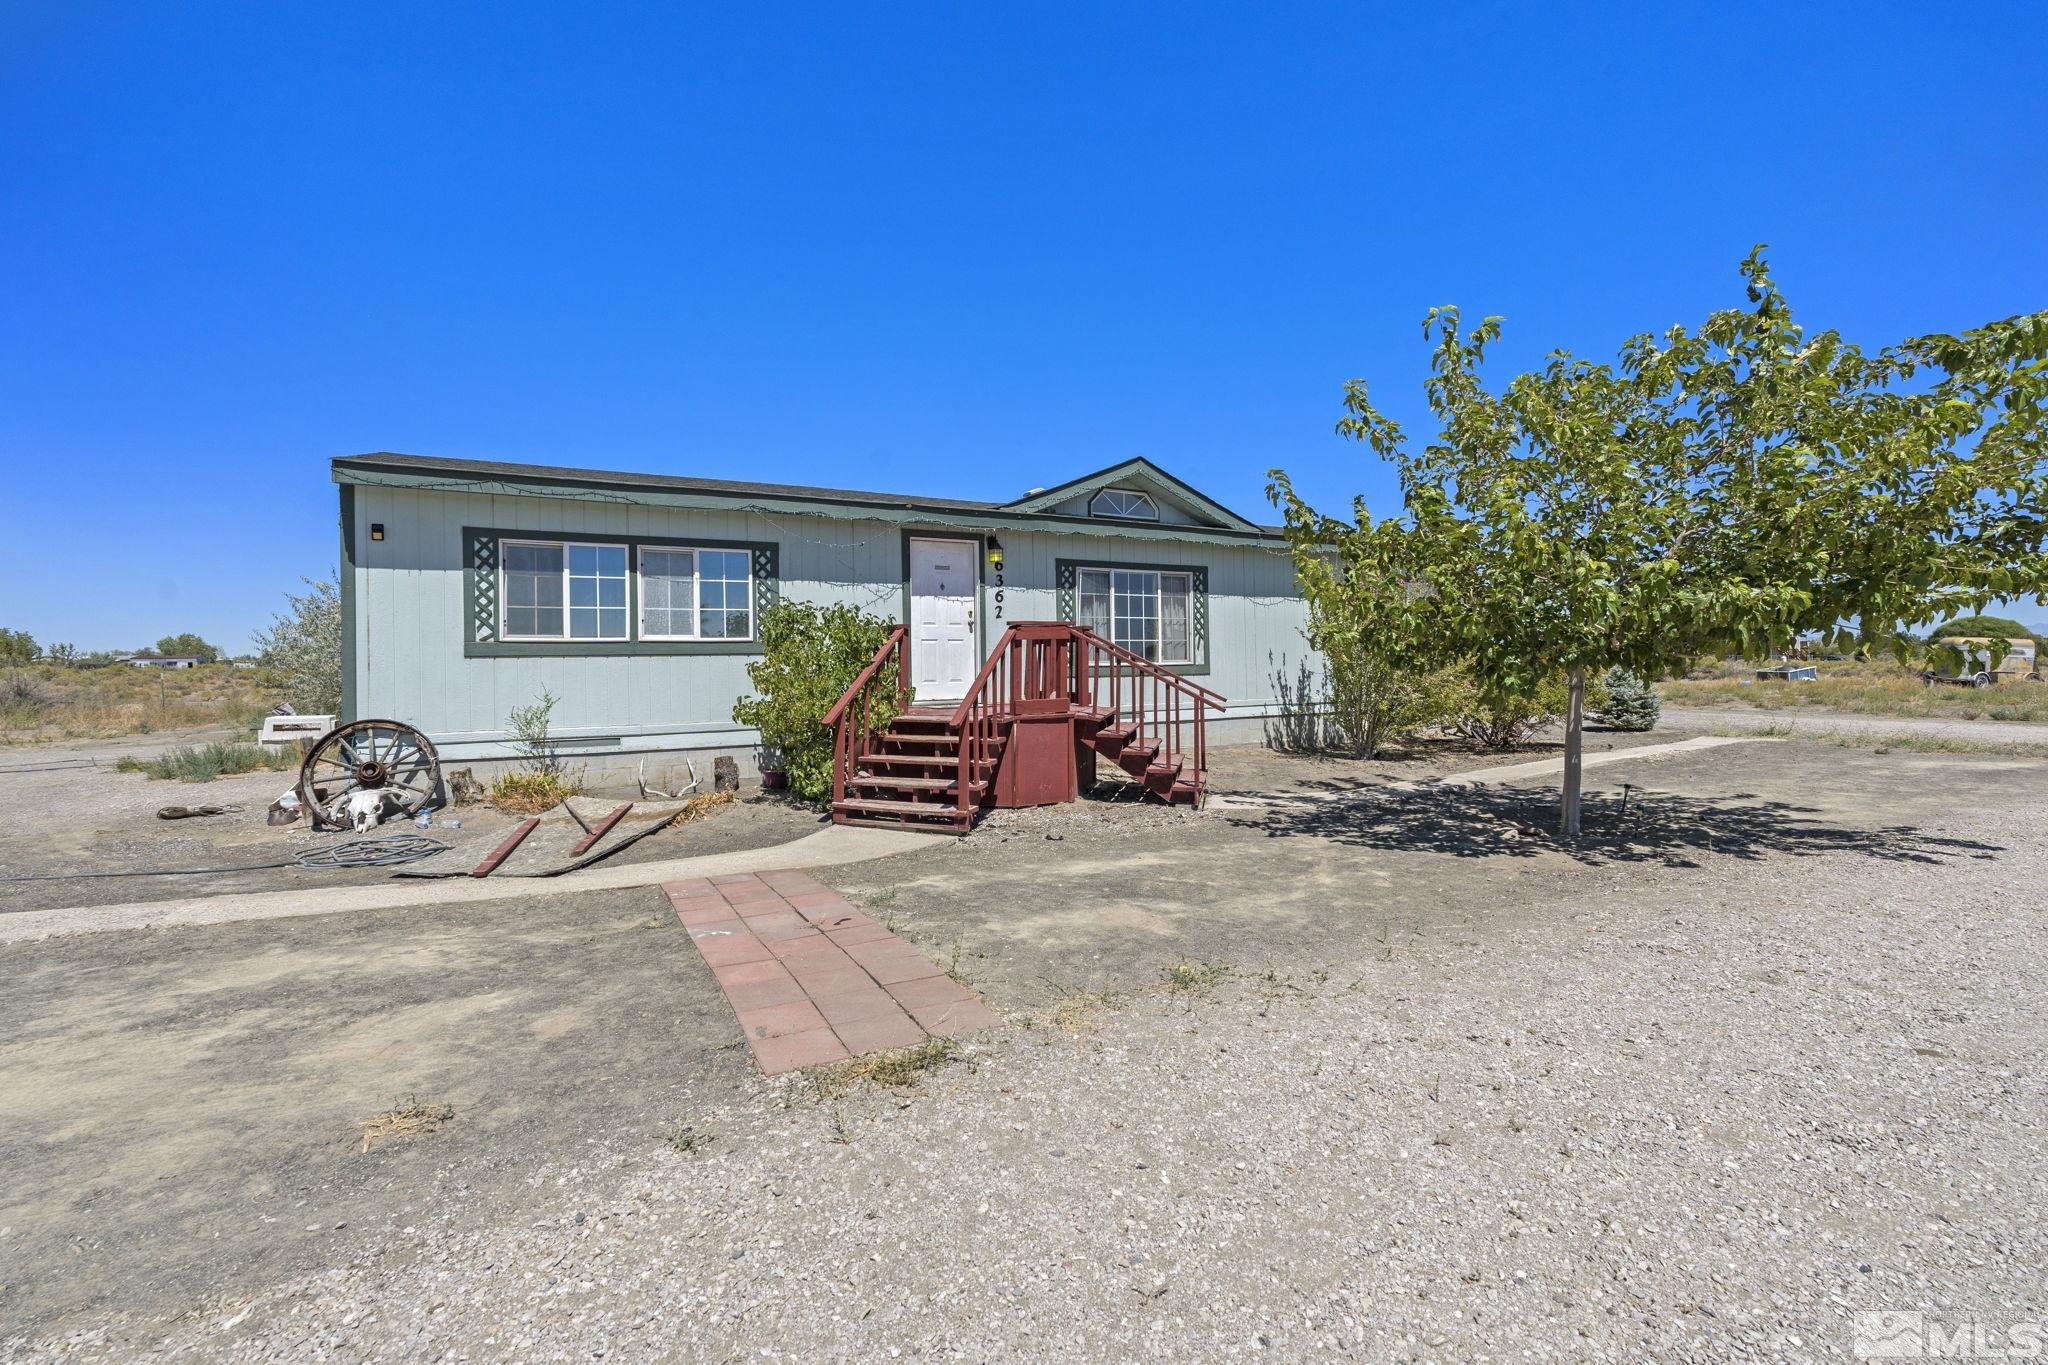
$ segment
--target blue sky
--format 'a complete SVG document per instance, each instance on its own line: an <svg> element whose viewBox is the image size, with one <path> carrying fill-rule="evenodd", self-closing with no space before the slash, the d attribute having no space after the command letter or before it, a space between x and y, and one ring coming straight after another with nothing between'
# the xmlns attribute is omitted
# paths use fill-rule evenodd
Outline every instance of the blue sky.
<svg viewBox="0 0 2048 1365"><path fill-rule="evenodd" d="M139 5L0 3L0 432L0 623L88 647L131 645L188 628L238 650L300 576L332 571L335 509L327 457L374 449L1005 497L1141 453L1255 517L1271 465L1334 507L1358 491L1390 510L1391 482L1366 452L1332 435L1344 379L1365 376L1390 412L1419 425L1423 311L1446 301L1508 317L1504 372L1563 346L1606 357L1620 340L1740 299L1734 264L1760 240L1806 321L1872 344L2048 306L2048 9L2014 5L891 6L227 5Z"/></svg>

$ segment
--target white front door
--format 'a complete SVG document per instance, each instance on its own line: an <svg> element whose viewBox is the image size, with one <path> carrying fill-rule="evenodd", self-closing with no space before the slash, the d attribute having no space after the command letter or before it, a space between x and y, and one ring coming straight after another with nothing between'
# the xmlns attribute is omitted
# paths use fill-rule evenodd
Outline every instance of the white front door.
<svg viewBox="0 0 2048 1365"><path fill-rule="evenodd" d="M910 636L913 697L916 702L957 701L964 696L976 670L974 615L978 581L978 544L974 541L910 540Z"/></svg>

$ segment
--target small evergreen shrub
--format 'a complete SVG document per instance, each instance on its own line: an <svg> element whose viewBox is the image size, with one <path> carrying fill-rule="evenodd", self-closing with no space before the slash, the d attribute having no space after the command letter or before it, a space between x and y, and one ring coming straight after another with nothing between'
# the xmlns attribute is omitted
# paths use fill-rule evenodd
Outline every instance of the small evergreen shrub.
<svg viewBox="0 0 2048 1365"><path fill-rule="evenodd" d="M1609 669L1602 682L1605 700L1596 713L1596 718L1602 723L1618 730L1629 731L1652 731L1660 716L1661 702L1655 686L1636 675L1618 667Z"/></svg>
<svg viewBox="0 0 2048 1365"><path fill-rule="evenodd" d="M748 676L759 695L735 703L734 720L759 730L763 747L779 751L794 797L819 806L830 800L834 736L821 722L888 637L895 623L842 604L821 609L809 603L782 601L761 615L763 657L748 667ZM897 684L893 670L888 670L875 686L876 709L867 719L871 726L881 726L894 716Z"/></svg>

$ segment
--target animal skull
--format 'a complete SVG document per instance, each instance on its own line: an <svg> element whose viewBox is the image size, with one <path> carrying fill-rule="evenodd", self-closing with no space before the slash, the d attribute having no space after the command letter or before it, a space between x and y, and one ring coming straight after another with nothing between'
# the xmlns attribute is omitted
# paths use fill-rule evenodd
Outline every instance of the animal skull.
<svg viewBox="0 0 2048 1365"><path fill-rule="evenodd" d="M387 789L357 790L346 797L345 806L348 824L357 834L363 834L374 828L398 809L400 804L398 796Z"/></svg>

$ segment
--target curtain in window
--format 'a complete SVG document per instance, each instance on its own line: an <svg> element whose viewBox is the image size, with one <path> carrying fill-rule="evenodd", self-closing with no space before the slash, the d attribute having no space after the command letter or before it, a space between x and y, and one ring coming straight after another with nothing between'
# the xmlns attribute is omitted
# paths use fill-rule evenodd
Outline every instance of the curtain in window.
<svg viewBox="0 0 2048 1365"><path fill-rule="evenodd" d="M1112 603L1116 643L1147 659L1157 659L1159 655L1159 576L1156 572L1112 570Z"/></svg>
<svg viewBox="0 0 2048 1365"><path fill-rule="evenodd" d="M1107 570L1081 569L1077 575L1076 624L1091 629L1106 639L1115 639L1112 631L1110 575Z"/></svg>
<svg viewBox="0 0 2048 1365"><path fill-rule="evenodd" d="M1167 662L1186 663L1193 662L1191 623L1192 588L1190 575L1182 573L1165 573L1160 575L1160 659Z"/></svg>
<svg viewBox="0 0 2048 1365"><path fill-rule="evenodd" d="M649 637L691 637L695 635L695 566L692 552L648 548L641 555L642 635Z"/></svg>

